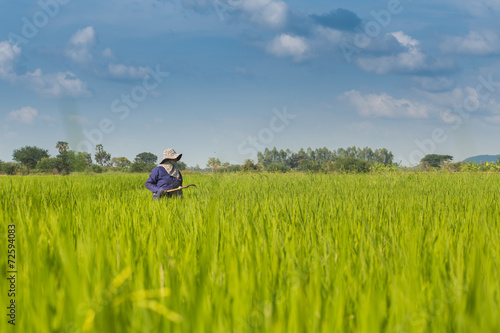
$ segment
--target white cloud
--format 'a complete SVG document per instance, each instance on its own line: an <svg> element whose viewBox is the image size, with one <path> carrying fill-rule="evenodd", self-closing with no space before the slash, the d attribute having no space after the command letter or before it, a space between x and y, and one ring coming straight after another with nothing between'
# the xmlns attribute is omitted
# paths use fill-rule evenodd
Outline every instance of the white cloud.
<svg viewBox="0 0 500 333"><path fill-rule="evenodd" d="M491 123L496 123L500 112L500 104L492 97L482 100L476 89L471 86L457 87L448 91L427 91L415 90L419 99L425 101L428 105L432 105L432 109L435 114L439 114L441 119L448 124L450 111L454 115L466 118L480 118ZM479 110L482 112L477 112Z"/></svg>
<svg viewBox="0 0 500 333"><path fill-rule="evenodd" d="M309 46L307 42L304 38L296 36L292 36L287 34L282 34L269 43L267 47L268 52L275 55L279 57L285 57L290 56L294 58L294 60L299 61L303 60L306 56L309 50Z"/></svg>
<svg viewBox="0 0 500 333"><path fill-rule="evenodd" d="M318 26L317 29L318 34L332 44L335 45L339 44L342 40L343 38L343 34L341 31L326 27Z"/></svg>
<svg viewBox="0 0 500 333"><path fill-rule="evenodd" d="M288 7L285 2L278 0L243 0L240 8L249 15L249 19L254 22L260 24L273 28L277 28L283 26L286 22L287 17Z"/></svg>
<svg viewBox="0 0 500 333"><path fill-rule="evenodd" d="M90 26L83 29L78 30L70 39L70 47L66 50L65 55L74 61L78 63L84 63L89 61L92 59L91 50L95 42L96 36L94 28Z"/></svg>
<svg viewBox="0 0 500 333"><path fill-rule="evenodd" d="M12 44L8 41L2 41L0 44L0 78L9 82L25 86L35 91L41 95L49 97L53 97L70 96L74 97L90 94L87 90L86 84L79 79L71 72L61 72L46 74L39 68L21 75L18 75L14 70L14 64L21 53L21 48Z"/></svg>
<svg viewBox="0 0 500 333"><path fill-rule="evenodd" d="M12 44L8 41L2 41L0 44L0 78L5 78L10 76L13 72L13 66L16 60L21 53L21 48L18 46Z"/></svg>
<svg viewBox="0 0 500 333"><path fill-rule="evenodd" d="M39 112L35 109L31 107L27 106L28 107L22 107L22 108L18 110L14 110L9 113L6 118L6 121L14 121L26 124L33 124L34 120L37 116Z"/></svg>
<svg viewBox="0 0 500 333"><path fill-rule="evenodd" d="M441 46L443 52L484 56L489 55L500 54L500 38L494 31L485 30L481 32L475 31L471 31L464 37L450 36L445 38Z"/></svg>
<svg viewBox="0 0 500 333"><path fill-rule="evenodd" d="M373 94L362 95L359 91L351 90L343 94L340 98L347 98L361 116L376 117L399 118L405 117L414 118L424 118L428 117L430 111L428 106L421 104L417 102L413 102L407 99L396 99L385 93L379 95Z"/></svg>
<svg viewBox="0 0 500 333"><path fill-rule="evenodd" d="M263 27L274 29L281 28L286 24L288 16L288 6L283 0L180 0L182 7L201 13L209 11L211 12L215 11L222 21L226 15L236 16L240 19L246 20ZM173 2L174 0L169 0Z"/></svg>
<svg viewBox="0 0 500 333"><path fill-rule="evenodd" d="M18 76L18 80L27 85L31 89L44 96L51 97L69 96L73 97L89 95L86 84L76 77L76 75L71 72L61 72L46 74L43 73L41 69L36 69L35 71L27 73L21 76Z"/></svg>
<svg viewBox="0 0 500 333"><path fill-rule="evenodd" d="M424 53L421 50L419 41L414 39L400 31L388 34L396 39L400 46L404 47L404 51L395 55L378 57L373 56L369 57L359 57L356 64L362 69L368 72L374 72L378 74L384 74L392 72L412 73L426 71L443 71L451 68L452 64L448 62L433 61Z"/></svg>
<svg viewBox="0 0 500 333"><path fill-rule="evenodd" d="M140 67L126 66L122 64L109 64L108 69L111 75L118 78L143 78L149 75L148 70L144 67Z"/></svg>
<svg viewBox="0 0 500 333"><path fill-rule="evenodd" d="M458 105L463 105L464 101L468 98L472 98L477 99L477 93L475 89L469 86L464 88L457 87L452 90L448 91L440 92L435 92L421 91L417 92L421 98L429 102L438 107L446 109Z"/></svg>

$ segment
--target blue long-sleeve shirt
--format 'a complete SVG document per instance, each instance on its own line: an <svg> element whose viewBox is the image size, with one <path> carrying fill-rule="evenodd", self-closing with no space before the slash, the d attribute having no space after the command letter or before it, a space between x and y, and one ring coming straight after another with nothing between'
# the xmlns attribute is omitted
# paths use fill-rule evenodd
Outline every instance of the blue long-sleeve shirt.
<svg viewBox="0 0 500 333"><path fill-rule="evenodd" d="M179 171L179 178L172 177L168 173L162 166L158 166L153 169L148 179L145 184L147 189L153 192L153 198L156 199L160 198L162 190L171 190L182 186L182 176ZM182 190L170 193L166 196L170 197L173 195L183 197Z"/></svg>

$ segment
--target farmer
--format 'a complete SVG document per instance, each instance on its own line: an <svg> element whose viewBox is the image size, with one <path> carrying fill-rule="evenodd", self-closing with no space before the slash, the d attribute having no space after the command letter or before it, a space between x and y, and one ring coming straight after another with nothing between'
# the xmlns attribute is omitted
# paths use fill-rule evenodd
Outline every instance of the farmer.
<svg viewBox="0 0 500 333"><path fill-rule="evenodd" d="M182 176L176 165L181 158L183 154L177 154L174 149L166 149L163 153L163 159L160 164L160 165L154 168L145 184L147 189L153 192L153 197L156 201L162 197L172 197L172 195L183 198L182 189L174 192L166 193L166 191L175 189L182 186Z"/></svg>

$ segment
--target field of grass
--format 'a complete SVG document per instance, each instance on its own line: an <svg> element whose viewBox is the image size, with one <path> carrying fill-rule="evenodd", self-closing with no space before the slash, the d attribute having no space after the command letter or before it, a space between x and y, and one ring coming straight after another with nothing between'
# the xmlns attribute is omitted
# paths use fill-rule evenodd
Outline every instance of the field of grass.
<svg viewBox="0 0 500 333"><path fill-rule="evenodd" d="M16 332L417 332L500 332L500 177L496 174L430 174L418 173L361 175L246 174L230 175L185 175L185 184L196 183L198 188L185 190L183 199L155 202L143 185L148 175L96 175L0 177L1 272L7 271L8 225L15 224L16 274ZM14 331L8 323L7 272L0 284L3 308L0 332Z"/></svg>

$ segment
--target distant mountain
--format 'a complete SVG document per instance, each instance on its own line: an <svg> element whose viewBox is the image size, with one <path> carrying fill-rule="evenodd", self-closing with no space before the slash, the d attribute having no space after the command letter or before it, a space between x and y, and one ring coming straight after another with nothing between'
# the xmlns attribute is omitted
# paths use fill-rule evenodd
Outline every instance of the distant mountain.
<svg viewBox="0 0 500 333"><path fill-rule="evenodd" d="M471 157L464 160L463 162L471 162L479 164L487 162L497 162L497 161L500 156L500 155L479 155L477 156Z"/></svg>

